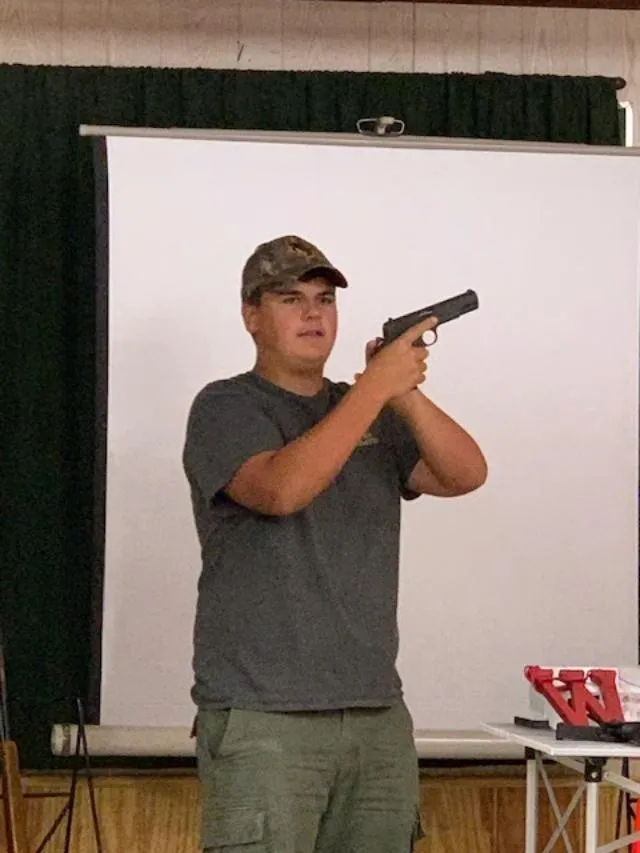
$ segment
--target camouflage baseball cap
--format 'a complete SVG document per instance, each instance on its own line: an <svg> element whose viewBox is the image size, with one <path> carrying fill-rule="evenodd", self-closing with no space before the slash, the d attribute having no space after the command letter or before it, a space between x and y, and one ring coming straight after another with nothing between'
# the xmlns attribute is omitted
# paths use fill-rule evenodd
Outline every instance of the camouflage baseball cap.
<svg viewBox="0 0 640 853"><path fill-rule="evenodd" d="M347 288L347 281L343 274L337 269L317 247L300 237L293 235L286 235L261 244L254 251L243 267L241 295L244 302L250 299L256 292L264 290L275 290L293 286L302 278L316 273L325 276L334 286Z"/></svg>

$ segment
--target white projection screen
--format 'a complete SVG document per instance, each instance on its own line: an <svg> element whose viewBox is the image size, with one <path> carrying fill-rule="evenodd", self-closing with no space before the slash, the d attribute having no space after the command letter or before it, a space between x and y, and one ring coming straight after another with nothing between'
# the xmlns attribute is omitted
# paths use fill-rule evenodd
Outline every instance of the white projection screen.
<svg viewBox="0 0 640 853"><path fill-rule="evenodd" d="M483 721L509 721L529 705L524 665L635 665L638 661L638 302L640 160L626 151L476 144L452 141L248 133L235 135L93 128L106 173L99 175L105 214L102 230L101 357L104 518L103 605L101 623L100 724L114 726L190 726L193 716L190 649L200 557L181 458L188 408L204 383L251 368L255 350L240 320L240 268L255 245L282 233L297 233L319 244L348 277L351 287L339 295L340 331L327 375L348 382L363 367L365 342L378 335L385 320L473 287L481 308L441 328L423 391L474 434L488 458L490 477L481 491L453 500L425 498L404 506L400 577L400 672L417 731L478 729Z"/></svg>

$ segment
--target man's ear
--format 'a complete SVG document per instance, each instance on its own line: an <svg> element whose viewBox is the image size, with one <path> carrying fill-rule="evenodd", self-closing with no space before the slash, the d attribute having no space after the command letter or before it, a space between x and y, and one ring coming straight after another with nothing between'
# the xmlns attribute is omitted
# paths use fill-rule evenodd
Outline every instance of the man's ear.
<svg viewBox="0 0 640 853"><path fill-rule="evenodd" d="M245 327L252 336L256 333L258 325L258 307L259 306L245 302L242 305L242 315Z"/></svg>

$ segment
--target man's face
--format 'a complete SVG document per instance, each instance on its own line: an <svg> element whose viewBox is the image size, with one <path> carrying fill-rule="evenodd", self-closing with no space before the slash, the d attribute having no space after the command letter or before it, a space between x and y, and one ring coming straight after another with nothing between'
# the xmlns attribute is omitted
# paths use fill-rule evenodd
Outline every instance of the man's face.
<svg viewBox="0 0 640 853"><path fill-rule="evenodd" d="M337 312L334 287L321 277L297 283L290 290L264 293L258 305L243 305L243 315L247 329L253 336L260 353L288 363L293 367L314 367L324 364L331 352L337 334Z"/></svg>

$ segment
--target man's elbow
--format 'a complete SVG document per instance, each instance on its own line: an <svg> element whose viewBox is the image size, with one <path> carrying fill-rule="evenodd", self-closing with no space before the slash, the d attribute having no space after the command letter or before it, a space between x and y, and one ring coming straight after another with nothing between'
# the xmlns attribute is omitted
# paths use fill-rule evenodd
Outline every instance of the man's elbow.
<svg viewBox="0 0 640 853"><path fill-rule="evenodd" d="M459 473L454 477L441 480L439 484L441 488L440 496L445 497L457 497L466 495L475 492L485 484L488 476L488 468L484 458L476 465L469 468L463 473Z"/></svg>
<svg viewBox="0 0 640 853"><path fill-rule="evenodd" d="M257 489L243 496L242 504L253 511L266 516L279 517L284 517L292 515L303 509L311 501L304 501L294 489L279 486Z"/></svg>
<svg viewBox="0 0 640 853"><path fill-rule="evenodd" d="M481 462L467 473L456 485L457 490L454 495L462 495L469 494L476 491L484 485L488 477L488 467L484 457Z"/></svg>
<svg viewBox="0 0 640 853"><path fill-rule="evenodd" d="M299 493L297 489L292 488L288 489L284 488L280 488L269 495L266 503L267 507L267 514L281 517L293 515L304 509L312 502L313 498L307 498Z"/></svg>
<svg viewBox="0 0 640 853"><path fill-rule="evenodd" d="M257 508L260 514L277 517L283 517L292 515L299 510L294 501L281 493L272 493L263 497Z"/></svg>
<svg viewBox="0 0 640 853"><path fill-rule="evenodd" d="M267 516L284 516L291 515L303 508L307 504L301 498L297 477L285 476L272 466L276 452L264 452L247 461L228 484L226 490L231 499L252 512Z"/></svg>
<svg viewBox="0 0 640 853"><path fill-rule="evenodd" d="M459 486L452 492L452 496L461 496L473 493L482 487L486 481L486 477L483 479L478 478L473 480L470 480Z"/></svg>

